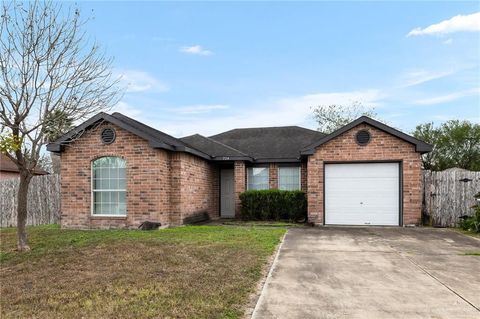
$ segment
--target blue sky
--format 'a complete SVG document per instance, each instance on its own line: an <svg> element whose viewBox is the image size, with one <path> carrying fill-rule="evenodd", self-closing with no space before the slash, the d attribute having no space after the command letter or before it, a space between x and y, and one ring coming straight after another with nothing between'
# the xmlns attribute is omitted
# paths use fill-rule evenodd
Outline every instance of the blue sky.
<svg viewBox="0 0 480 319"><path fill-rule="evenodd" d="M417 124L431 121L439 123L449 119L467 119L480 123L480 2L307 2L303 3L267 2L218 3L178 2L80 2L84 14L95 17L87 26L87 33L102 45L108 54L115 58L114 67L127 89L122 101L114 109L176 136L182 136L194 133L209 135L236 127L298 125L315 129L316 125L311 116L311 107L317 105L362 103L367 106L375 106L380 118L409 133Z"/></svg>

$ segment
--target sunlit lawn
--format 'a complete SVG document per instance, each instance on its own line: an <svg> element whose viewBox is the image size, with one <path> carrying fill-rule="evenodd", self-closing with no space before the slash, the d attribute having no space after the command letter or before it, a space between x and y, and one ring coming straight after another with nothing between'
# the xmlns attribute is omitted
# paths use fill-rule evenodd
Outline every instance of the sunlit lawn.
<svg viewBox="0 0 480 319"><path fill-rule="evenodd" d="M106 318L237 318L242 316L250 294L254 291L267 260L271 256L285 231L285 227L191 226L152 231L116 230L64 230L56 226L37 226L28 229L31 249L28 253L15 252L15 229L1 229L1 272L0 276L1 292L1 318Z"/></svg>

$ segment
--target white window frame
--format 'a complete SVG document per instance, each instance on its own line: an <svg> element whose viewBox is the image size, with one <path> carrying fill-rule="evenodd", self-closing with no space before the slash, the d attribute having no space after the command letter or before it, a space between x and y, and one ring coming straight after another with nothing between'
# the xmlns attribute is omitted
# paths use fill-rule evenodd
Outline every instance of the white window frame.
<svg viewBox="0 0 480 319"><path fill-rule="evenodd" d="M257 165L255 166L250 166L246 168L247 182L247 190L265 190L270 189L270 169L268 165ZM267 171L267 188L263 189L253 189L248 186L250 186L250 182L249 179L250 179L248 170L254 168L265 168Z"/></svg>
<svg viewBox="0 0 480 319"><path fill-rule="evenodd" d="M119 156L102 156L96 158L91 161L91 195L91 216L94 217L117 217L122 218L127 217L128 212L126 206L125 213L126 214L95 214L94 211L94 196L95 192L94 187L94 172L93 165L95 161L101 158L108 157L116 157L121 159L125 161L125 163L127 163L125 159ZM124 189L103 189L99 192L105 192L112 191L119 192L124 191L127 196L127 190L126 188ZM127 169L125 166L126 179L127 180ZM126 200L125 205L127 205L127 197ZM125 185L127 187L126 183L127 181L126 180Z"/></svg>
<svg viewBox="0 0 480 319"><path fill-rule="evenodd" d="M279 165L277 170L278 182L278 189L281 190L280 186L281 184L281 180L280 169L283 168L297 168L299 172L298 173L299 178L298 179L298 189L295 190L301 190L301 178L302 180L301 171L301 166L291 165L290 166L284 165L286 166Z"/></svg>

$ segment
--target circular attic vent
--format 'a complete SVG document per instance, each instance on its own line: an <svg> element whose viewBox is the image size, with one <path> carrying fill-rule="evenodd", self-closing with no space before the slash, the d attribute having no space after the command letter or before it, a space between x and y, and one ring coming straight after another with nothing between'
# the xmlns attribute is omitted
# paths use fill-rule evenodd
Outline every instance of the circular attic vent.
<svg viewBox="0 0 480 319"><path fill-rule="evenodd" d="M366 130L361 130L357 132L356 136L356 140L359 145L363 146L368 144L371 138L370 133Z"/></svg>
<svg viewBox="0 0 480 319"><path fill-rule="evenodd" d="M106 128L102 130L101 135L101 139L104 144L110 144L114 142L115 140L116 135L115 134L115 130L112 128Z"/></svg>

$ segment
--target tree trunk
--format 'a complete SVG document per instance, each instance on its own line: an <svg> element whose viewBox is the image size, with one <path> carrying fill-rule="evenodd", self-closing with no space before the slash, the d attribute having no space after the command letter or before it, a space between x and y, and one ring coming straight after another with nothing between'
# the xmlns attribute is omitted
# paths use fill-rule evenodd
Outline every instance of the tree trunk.
<svg viewBox="0 0 480 319"><path fill-rule="evenodd" d="M27 204L28 190L30 182L32 177L31 173L25 170L20 170L20 180L18 192L17 218L17 235L18 239L17 246L18 251L27 251L31 249L28 245L26 229L27 215Z"/></svg>

